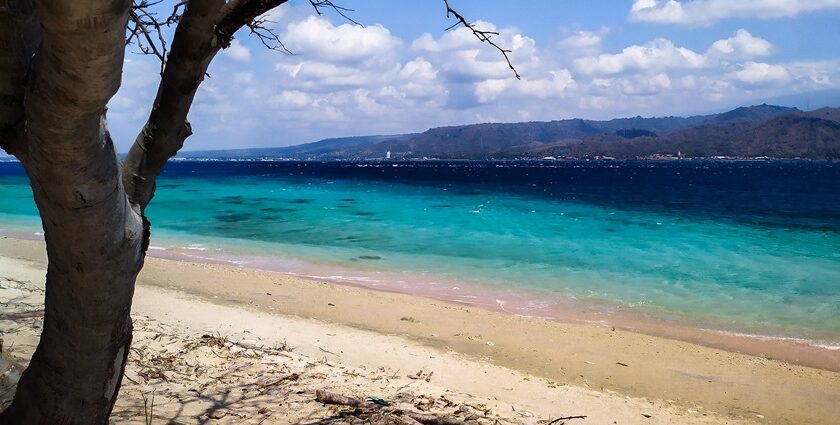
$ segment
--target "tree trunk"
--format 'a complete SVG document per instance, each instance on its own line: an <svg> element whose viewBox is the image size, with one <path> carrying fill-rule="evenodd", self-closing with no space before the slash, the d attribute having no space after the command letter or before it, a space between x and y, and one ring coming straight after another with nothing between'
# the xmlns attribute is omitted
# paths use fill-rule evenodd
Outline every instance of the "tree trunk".
<svg viewBox="0 0 840 425"><path fill-rule="evenodd" d="M13 402L0 416L0 424L105 424L115 402L131 341L130 309L136 276L142 266L148 231L140 215L132 209L123 188L119 162L104 119L105 105L119 88L124 54L124 34L130 1L60 0L35 1L35 8L44 36L29 69L23 105L25 116L22 162L27 172L42 221L49 260L46 281L44 326L39 344L29 366L21 377Z"/></svg>
<svg viewBox="0 0 840 425"><path fill-rule="evenodd" d="M49 262L46 283L44 326L37 350L19 382L13 403L0 417L0 424L105 424L116 400L131 341L130 307L136 277L143 264L142 242L143 224L135 218L124 196L111 196L123 199L123 211L131 214L114 214L114 199L92 208L98 211L84 209L62 213L58 221L51 212L42 213ZM54 207L39 188L32 184L41 211L54 211Z"/></svg>

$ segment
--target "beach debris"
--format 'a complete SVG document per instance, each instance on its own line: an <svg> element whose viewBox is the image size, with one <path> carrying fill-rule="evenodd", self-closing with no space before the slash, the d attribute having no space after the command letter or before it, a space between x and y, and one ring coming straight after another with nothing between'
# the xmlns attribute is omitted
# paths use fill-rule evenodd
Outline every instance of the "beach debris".
<svg viewBox="0 0 840 425"><path fill-rule="evenodd" d="M629 367L629 365L625 363L621 362L616 362L617 365L625 367Z"/></svg>
<svg viewBox="0 0 840 425"><path fill-rule="evenodd" d="M207 417L211 419L220 419L227 415L227 412L223 410L216 410L207 414Z"/></svg>
<svg viewBox="0 0 840 425"><path fill-rule="evenodd" d="M466 422L458 419L426 413L411 411L393 407L379 405L373 402L346 396L320 389L316 391L316 400L325 404L347 406L356 408L353 415L362 419L367 419L371 422L374 415L381 417L383 415L394 417L404 416L425 425L466 425Z"/></svg>
<svg viewBox="0 0 840 425"><path fill-rule="evenodd" d="M322 347L316 347L323 352L334 355L334 356L339 357L340 357L339 355Z"/></svg>
<svg viewBox="0 0 840 425"><path fill-rule="evenodd" d="M652 414L646 412L642 412L641 415L646 418L651 418L652 416Z"/></svg>
<svg viewBox="0 0 840 425"><path fill-rule="evenodd" d="M226 339L218 335L215 336L207 334L201 335L200 343L207 346L219 348L224 348L226 345Z"/></svg>
<svg viewBox="0 0 840 425"><path fill-rule="evenodd" d="M576 416L569 416L559 417L551 420L546 423L546 425L563 425L568 420L585 419L588 417L584 415L578 415Z"/></svg>
<svg viewBox="0 0 840 425"><path fill-rule="evenodd" d="M412 323L419 323L419 321L413 317L409 316L408 316L401 317L400 321L404 321Z"/></svg>
<svg viewBox="0 0 840 425"><path fill-rule="evenodd" d="M389 406L390 404L389 402L374 395L375 396L371 396L366 399L378 405L385 406Z"/></svg>
<svg viewBox="0 0 840 425"><path fill-rule="evenodd" d="M429 371L431 372L426 373L422 370L420 370L414 375L407 375L408 378L415 380L419 380L421 379L427 381L425 382L430 382L432 375L433 377L434 371Z"/></svg>
<svg viewBox="0 0 840 425"><path fill-rule="evenodd" d="M591 365L595 365L595 363L590 361L584 361L585 364Z"/></svg>

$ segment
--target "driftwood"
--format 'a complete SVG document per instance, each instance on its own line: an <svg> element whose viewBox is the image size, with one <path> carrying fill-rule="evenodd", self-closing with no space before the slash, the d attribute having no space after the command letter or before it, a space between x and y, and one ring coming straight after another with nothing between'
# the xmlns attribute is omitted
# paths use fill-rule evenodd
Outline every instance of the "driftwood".
<svg viewBox="0 0 840 425"><path fill-rule="evenodd" d="M378 411L384 413L400 416L406 416L424 425L466 425L466 422L456 419L431 414L405 410L401 409L381 406L369 401L363 400L334 393L324 390L316 390L316 399L321 402L327 404L347 406Z"/></svg>

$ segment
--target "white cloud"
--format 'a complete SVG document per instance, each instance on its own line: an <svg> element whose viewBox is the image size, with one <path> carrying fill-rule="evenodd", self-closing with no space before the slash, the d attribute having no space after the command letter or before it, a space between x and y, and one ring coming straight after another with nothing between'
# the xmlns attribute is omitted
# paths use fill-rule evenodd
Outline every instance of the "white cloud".
<svg viewBox="0 0 840 425"><path fill-rule="evenodd" d="M840 9L840 0L687 0L635 0L631 8L630 19L634 21L683 24L708 24L716 21L733 18L748 18L771 19L787 17L794 17L804 13L830 9Z"/></svg>
<svg viewBox="0 0 840 425"><path fill-rule="evenodd" d="M627 47L617 54L602 54L596 57L588 57L580 58L574 61L575 68L584 75L605 75L618 74L629 71L649 71L653 72L671 69L683 69L700 68L705 65L705 57L687 48L676 47L670 40L660 38L644 45L635 45Z"/></svg>
<svg viewBox="0 0 840 425"><path fill-rule="evenodd" d="M270 99L270 104L275 107L279 107L283 108L288 107L301 107L310 105L313 101L311 97L308 94L298 90L284 90Z"/></svg>
<svg viewBox="0 0 840 425"><path fill-rule="evenodd" d="M548 77L543 79L533 79L525 78L520 81L512 79L489 79L476 83L475 88L475 93L477 98L480 103L487 103L496 100L502 95L506 93L533 99L546 99L563 97L567 91L576 88L576 83L570 72L565 69L555 71L550 71Z"/></svg>
<svg viewBox="0 0 840 425"><path fill-rule="evenodd" d="M442 78L449 82L470 84L477 80L513 78L514 75L507 62L499 52L487 44L478 40L470 30L462 27L445 33L437 39L426 32L412 42L412 50L423 55L440 70ZM537 55L535 40L524 35L517 28L499 28L491 22L479 21L474 24L478 29L500 33L492 37L494 42L511 51L508 55L520 73L527 72L536 69L539 59Z"/></svg>
<svg viewBox="0 0 840 425"><path fill-rule="evenodd" d="M433 52L439 53L456 50L471 49L482 44L468 28L461 27L445 33L445 34L436 40L430 33L425 33L413 41L411 46L414 51ZM498 32L499 30L495 25L489 22L479 20L474 23L475 28L483 31Z"/></svg>
<svg viewBox="0 0 840 425"><path fill-rule="evenodd" d="M599 53L601 50L603 36L610 32L606 27L598 31L592 31L578 30L560 40L558 47L563 50L576 55L593 55Z"/></svg>
<svg viewBox="0 0 840 425"><path fill-rule="evenodd" d="M668 90L673 87L672 81L668 74L664 73L649 75L636 75L613 78L593 78L590 93L600 95L606 95L612 98L637 98L641 96L651 96L659 94Z"/></svg>
<svg viewBox="0 0 840 425"><path fill-rule="evenodd" d="M248 62L251 57L251 53L249 48L245 46L238 40L234 39L229 47L223 50L224 55L229 58L235 61L242 62Z"/></svg>
<svg viewBox="0 0 840 425"><path fill-rule="evenodd" d="M773 47L771 43L764 39L754 36L744 29L739 29L732 37L715 42L706 54L716 57L722 57L746 59L771 55Z"/></svg>
<svg viewBox="0 0 840 425"><path fill-rule="evenodd" d="M779 84L787 83L791 78L790 72L783 66L769 64L765 63L747 62L742 69L733 73L732 76L736 81L750 85L756 85Z"/></svg>
<svg viewBox="0 0 840 425"><path fill-rule="evenodd" d="M389 57L401 43L400 39L392 36L389 30L380 25L374 25L363 27L350 24L343 24L335 26L325 19L319 17L311 16L301 21L297 21L289 24L281 38L291 51L307 59L324 59L332 61L355 61Z"/></svg>

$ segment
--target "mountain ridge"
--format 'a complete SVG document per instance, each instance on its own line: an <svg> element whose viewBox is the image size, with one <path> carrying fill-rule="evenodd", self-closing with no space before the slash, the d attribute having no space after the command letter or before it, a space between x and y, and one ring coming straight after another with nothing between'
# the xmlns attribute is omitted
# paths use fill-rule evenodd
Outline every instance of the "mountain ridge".
<svg viewBox="0 0 840 425"><path fill-rule="evenodd" d="M431 128L421 133L333 138L282 148L262 148L221 151L198 151L179 153L180 158L279 158L305 160L357 159L385 158L389 152L393 159L439 158L444 159L504 159L557 157L569 158L611 157L616 158L703 157L750 157L840 159L840 108L824 108L807 112L794 108L762 104L734 109L723 113L685 117L640 117L618 118L604 121L576 119L511 123L485 123Z"/></svg>

